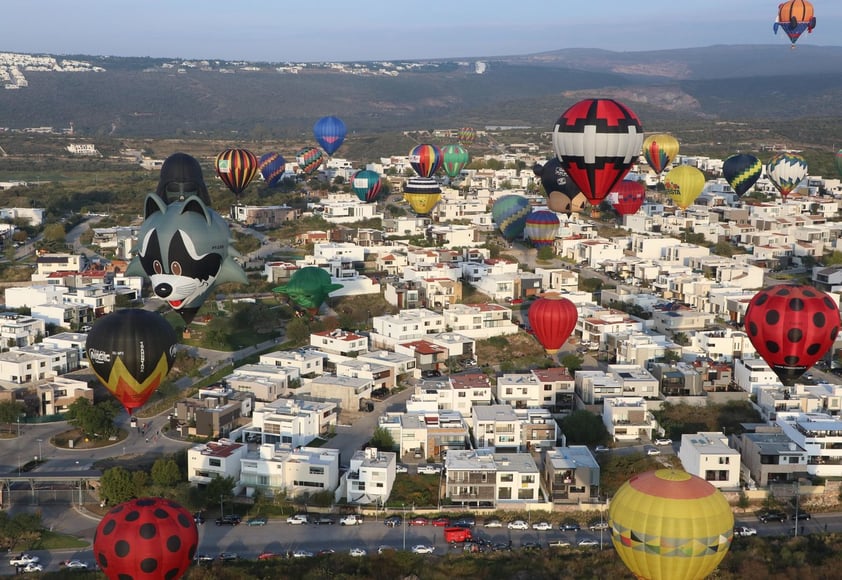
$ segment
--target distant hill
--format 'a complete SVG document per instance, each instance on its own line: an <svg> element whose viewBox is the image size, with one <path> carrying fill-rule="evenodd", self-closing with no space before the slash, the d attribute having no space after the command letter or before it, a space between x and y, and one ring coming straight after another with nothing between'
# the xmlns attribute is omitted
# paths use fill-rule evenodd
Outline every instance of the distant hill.
<svg viewBox="0 0 842 580"><path fill-rule="evenodd" d="M462 126L515 125L550 129L558 116L568 105L585 96L615 96L630 105L645 122L674 122L779 119L788 124L800 118L842 117L842 47L799 46L793 51L783 44L755 46L718 46L681 50L619 53L599 50L564 50L538 54L481 59L438 61L392 76L361 76L323 68L305 69L297 74L285 74L264 63L245 71L245 62L211 70L165 68L166 59L90 57L107 70L101 73L26 72L28 86L17 90L0 90L0 126L15 128L38 126L66 127L73 121L77 134L134 137L242 136L310 139L313 122L322 115L338 114L353 132L370 133ZM473 61L488 63L484 74L476 74Z"/></svg>

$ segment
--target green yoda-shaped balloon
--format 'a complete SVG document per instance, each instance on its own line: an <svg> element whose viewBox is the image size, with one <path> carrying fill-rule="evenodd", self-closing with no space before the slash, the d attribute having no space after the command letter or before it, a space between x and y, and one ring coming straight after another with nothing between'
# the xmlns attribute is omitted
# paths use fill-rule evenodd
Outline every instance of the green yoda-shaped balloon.
<svg viewBox="0 0 842 580"><path fill-rule="evenodd" d="M296 271L290 278L288 283L273 289L277 293L286 295L299 306L306 309L312 314L316 314L330 293L344 286L340 284L333 283L330 274L323 269L318 267L309 266Z"/></svg>

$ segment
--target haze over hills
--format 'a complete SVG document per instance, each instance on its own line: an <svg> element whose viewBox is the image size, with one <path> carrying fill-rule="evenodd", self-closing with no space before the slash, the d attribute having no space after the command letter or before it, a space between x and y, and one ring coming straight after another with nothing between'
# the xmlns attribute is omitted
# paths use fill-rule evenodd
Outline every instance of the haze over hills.
<svg viewBox="0 0 842 580"><path fill-rule="evenodd" d="M315 118L330 114L340 115L352 131L375 132L467 125L478 127L508 125L551 128L558 115L574 101L589 96L616 97L628 104L647 121L783 119L789 122L802 117L842 117L842 47L799 46L794 50L778 45L715 46L681 50L619 53L594 49L570 49L538 54L388 64L396 70L376 75L383 63L356 63L309 65L193 61L187 65L179 59L84 57L105 71L77 73L25 71L27 85L17 90L0 90L0 126L14 129L37 126L67 127L72 121L78 135L120 135L125 137L260 135L280 138L309 134Z"/></svg>

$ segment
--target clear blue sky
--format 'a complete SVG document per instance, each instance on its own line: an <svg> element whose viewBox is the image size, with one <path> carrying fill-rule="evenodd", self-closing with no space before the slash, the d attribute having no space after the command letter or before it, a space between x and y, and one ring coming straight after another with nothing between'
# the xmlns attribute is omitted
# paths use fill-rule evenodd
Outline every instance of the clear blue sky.
<svg viewBox="0 0 842 580"><path fill-rule="evenodd" d="M387 0L2 0L3 25L0 35L0 50L9 52L259 60L271 62L377 60L492 56L530 53L575 47L628 51L706 46L717 44L787 44L784 34L773 35L772 26L780 0L467 0L433 0L410 2ZM798 44L842 45L842 0L813 0L818 23L814 33L803 35Z"/></svg>

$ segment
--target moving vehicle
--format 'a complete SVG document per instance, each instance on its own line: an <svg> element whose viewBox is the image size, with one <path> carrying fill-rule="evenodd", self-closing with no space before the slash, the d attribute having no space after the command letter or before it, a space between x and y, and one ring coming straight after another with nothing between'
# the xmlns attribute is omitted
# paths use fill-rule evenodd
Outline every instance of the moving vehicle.
<svg viewBox="0 0 842 580"><path fill-rule="evenodd" d="M222 552L218 555L217 559L223 562L233 561L238 560L239 557L237 553L229 552Z"/></svg>
<svg viewBox="0 0 842 580"><path fill-rule="evenodd" d="M556 539L548 542L548 547L568 547L571 545L569 541L562 539Z"/></svg>
<svg viewBox="0 0 842 580"><path fill-rule="evenodd" d="M569 520L560 524L559 529L565 531L578 531L582 528L579 523L571 520Z"/></svg>
<svg viewBox="0 0 842 580"><path fill-rule="evenodd" d="M341 526L357 525L361 525L363 522L363 517L358 515L352 514L346 515L341 518L339 522Z"/></svg>
<svg viewBox="0 0 842 580"><path fill-rule="evenodd" d="M580 547L592 547L599 546L599 542L597 540L589 538L584 538L579 541L577 545Z"/></svg>
<svg viewBox="0 0 842 580"><path fill-rule="evenodd" d="M797 513L793 513L790 519L793 520L810 520L811 516L809 512L803 511L798 511Z"/></svg>
<svg viewBox="0 0 842 580"><path fill-rule="evenodd" d="M484 527L489 528L501 528L503 524L501 520L496 518L492 518L487 520L486 520L483 525Z"/></svg>
<svg viewBox="0 0 842 580"><path fill-rule="evenodd" d="M432 554L436 548L433 546L431 546L420 544L412 547L411 551L416 554Z"/></svg>
<svg viewBox="0 0 842 580"><path fill-rule="evenodd" d="M384 525L388 527L397 527L401 525L403 521L401 516L397 515L392 515L384 518Z"/></svg>
<svg viewBox="0 0 842 580"><path fill-rule="evenodd" d="M286 523L292 525L300 525L309 523L309 516L306 514L296 514L287 518Z"/></svg>
<svg viewBox="0 0 842 580"><path fill-rule="evenodd" d="M654 444L660 446L668 446L673 444L672 440L668 438L657 438L654 440Z"/></svg>
<svg viewBox="0 0 842 580"><path fill-rule="evenodd" d="M746 526L738 526L734 528L734 535L742 537L752 536L757 534L757 530L754 528Z"/></svg>
<svg viewBox="0 0 842 580"><path fill-rule="evenodd" d="M461 516L453 521L452 525L456 527L474 527L476 524L476 519L472 516Z"/></svg>
<svg viewBox="0 0 842 580"><path fill-rule="evenodd" d="M448 527L444 529L444 541L451 544L460 543L471 541L473 537L471 530L466 528L458 527Z"/></svg>
<svg viewBox="0 0 842 580"><path fill-rule="evenodd" d="M529 526L527 522L523 520L515 520L508 523L507 528L511 530L528 530Z"/></svg>
<svg viewBox="0 0 842 580"><path fill-rule="evenodd" d="M785 513L774 511L770 511L768 512L763 512L758 515L758 519L763 523L776 522L781 522L786 521L787 517Z"/></svg>
<svg viewBox="0 0 842 580"><path fill-rule="evenodd" d="M43 567L41 564L37 563L29 563L23 568L23 572L27 573L34 572L41 572L43 571Z"/></svg>
<svg viewBox="0 0 842 580"><path fill-rule="evenodd" d="M314 554L309 551L300 549L298 550L293 551L292 556L294 558L308 558L313 557Z"/></svg>
<svg viewBox="0 0 842 580"><path fill-rule="evenodd" d="M433 464L426 464L422 465L419 465L417 469L417 474L440 474L442 469L441 466Z"/></svg>
<svg viewBox="0 0 842 580"><path fill-rule="evenodd" d="M589 529L593 531L607 530L610 527L606 521L595 521L589 524Z"/></svg>
<svg viewBox="0 0 842 580"><path fill-rule="evenodd" d="M332 525L336 522L332 516L326 514L322 514L317 517L312 522L317 525Z"/></svg>
<svg viewBox="0 0 842 580"><path fill-rule="evenodd" d="M599 453L606 452L610 451L610 448L604 445L597 445L594 449L595 452Z"/></svg>
<svg viewBox="0 0 842 580"><path fill-rule="evenodd" d="M15 556L10 557L10 565L15 566L24 566L31 563L38 563L40 559L38 556L33 555L26 553L22 553Z"/></svg>
<svg viewBox="0 0 842 580"><path fill-rule="evenodd" d="M263 526L267 524L267 518L263 516L259 516L251 518L246 522L248 526Z"/></svg>
<svg viewBox="0 0 842 580"><path fill-rule="evenodd" d="M407 466L403 464L397 464L395 469L396 473L408 473L409 471L408 466Z"/></svg>
<svg viewBox="0 0 842 580"><path fill-rule="evenodd" d="M64 560L60 565L64 567L70 569L88 569L88 564L79 560Z"/></svg>
<svg viewBox="0 0 842 580"><path fill-rule="evenodd" d="M259 560L261 560L278 559L282 557L282 555L274 552L267 551L259 554L257 558Z"/></svg>
<svg viewBox="0 0 842 580"><path fill-rule="evenodd" d="M446 517L437 517L431 521L431 525L438 527L450 527L450 522L451 522L450 518Z"/></svg>
<svg viewBox="0 0 842 580"><path fill-rule="evenodd" d="M352 557L363 557L367 555L367 551L363 548L351 548L349 551L349 555Z"/></svg>
<svg viewBox="0 0 842 580"><path fill-rule="evenodd" d="M545 521L540 521L532 524L532 529L539 531L548 531L553 529L553 526L549 522Z"/></svg>
<svg viewBox="0 0 842 580"><path fill-rule="evenodd" d="M425 526L429 524L429 519L425 517L421 516L416 516L407 521L409 526Z"/></svg>
<svg viewBox="0 0 842 580"><path fill-rule="evenodd" d="M660 450L653 446L647 446L649 445L643 447L646 453L646 455L651 456L658 455L662 454Z"/></svg>
<svg viewBox="0 0 842 580"><path fill-rule="evenodd" d="M228 525L235 526L241 524L241 518L236 515L231 515L229 514L215 520L215 525L220 526L224 525Z"/></svg>

